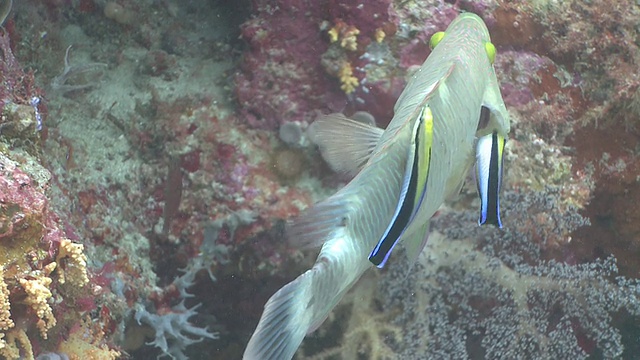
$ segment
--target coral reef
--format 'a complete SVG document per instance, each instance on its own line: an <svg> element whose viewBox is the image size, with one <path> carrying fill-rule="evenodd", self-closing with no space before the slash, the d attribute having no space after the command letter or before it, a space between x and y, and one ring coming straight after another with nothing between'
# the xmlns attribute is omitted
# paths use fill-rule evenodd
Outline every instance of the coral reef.
<svg viewBox="0 0 640 360"><path fill-rule="evenodd" d="M94 81L85 79L79 80L80 77L89 73L96 73L95 77L101 76L101 69L106 68L107 65L102 63L92 63L72 66L69 61L69 53L72 47L71 45L67 47L64 58L64 65L62 73L53 78L51 85L51 90L54 92L59 92L63 93L73 91L88 89L97 85L97 81Z"/></svg>
<svg viewBox="0 0 640 360"><path fill-rule="evenodd" d="M498 51L495 66L513 122L505 159L504 232L476 228L473 210L478 204L471 185L434 221L434 234L422 260L410 269L400 261L381 274L370 273L305 344L297 358L406 358L425 357L509 358L514 357L616 358L637 352L637 298L640 173L637 118L640 111L637 21L640 9L634 2L581 1L543 2L405 0L237 1L153 1L39 0L14 3L0 35L0 247L0 354L5 358L72 359L154 358L161 355L196 359L239 358L268 296L304 269L312 256L289 247L283 237L283 223L340 186L346 179L331 173L307 140L305 130L318 114L338 112L384 128L407 79L429 53L428 39L463 10L480 14L487 23Z"/></svg>
<svg viewBox="0 0 640 360"><path fill-rule="evenodd" d="M58 217L49 206L45 193L50 181L50 173L38 164L37 158L22 150L10 150L4 144L0 160L2 171L0 175L0 186L2 206L2 228L1 243L3 255L0 260L2 269L2 283L0 287L2 302L2 330L8 342L3 342L0 351L4 357L10 359L33 358L32 343L41 348L50 348L54 350L63 327L82 321L84 315L80 312L61 316L54 313L75 308L74 303L90 295L87 285L89 281L84 246L67 238L60 227ZM34 111L32 108L31 131L35 131ZM50 337L51 332L55 334L53 342L42 342Z"/></svg>
<svg viewBox="0 0 640 360"><path fill-rule="evenodd" d="M244 121L253 127L275 129L280 124L292 121L311 122L315 117L316 112L338 112L349 106L367 106L346 95L353 95L361 81L367 75L360 69L367 61L359 60L366 46L384 38L381 34L395 27L390 16L391 1L378 0L361 3L353 1L337 1L293 2L284 0L274 3L270 1L255 1L253 7L255 17L242 25L242 35L250 48L244 53L240 71L236 77L236 93ZM325 52L334 53L330 57L339 59L335 65L327 65ZM337 79L328 78L327 74Z"/></svg>
<svg viewBox="0 0 640 360"><path fill-rule="evenodd" d="M562 202L558 189L549 188L544 191L521 193L507 193L505 201L512 205L507 214L511 222L503 232L478 228L471 222L476 215L469 212L451 212L441 215L437 220L424 256L405 279L400 275L409 272L405 264L399 264L392 272L399 276L383 281L381 292L386 308L402 306L403 314L397 318L397 325L406 329L401 358L429 357L436 358L445 354L458 358L561 358L584 359L591 355L600 358L621 358L635 352L635 344L622 337L621 330L625 325L620 312L637 320L640 315L640 282L619 277L615 260L609 259L578 265L542 260L536 238L547 232L567 236L578 226L585 226L585 220L573 208L564 213L555 210L557 202ZM550 219L533 225L529 219L532 209L544 211ZM417 295L403 297L408 292Z"/></svg>
<svg viewBox="0 0 640 360"><path fill-rule="evenodd" d="M293 124L281 139L273 132L248 128L234 110L228 85L234 67L229 45L239 34L239 21L231 26L222 22L203 28L224 6L200 3L174 7L167 3L158 7L127 1L117 3L127 10L134 9L157 20L126 25L104 15L102 4L81 7L75 3L57 7L44 0L36 4L21 5L24 10L15 14L23 40L17 50L29 65L39 69L40 84L54 84L38 107L12 103L5 107L6 117L22 127L5 127L2 134L28 133L35 149L44 154L42 161L52 173L46 183L52 213L59 214L65 239L50 255L57 265L25 285L34 289L49 279L48 292L23 307L31 313L29 338L7 331L7 343L24 348L31 345L35 356L49 354L85 359L89 353L115 356L121 346L121 357L144 359L161 355L195 359L211 353L211 349L237 349L227 358L237 358L244 338L225 336L215 342L207 327L227 336L231 328L239 335L247 326L229 318L242 316L245 310L234 305L246 300L242 291L235 291L240 276L244 282L262 286L266 293L275 285L262 281L283 267L296 267L303 260L299 253L287 247L276 230L283 222L313 201L320 181L311 177L307 164L315 162L304 142L304 123ZM66 79L76 64L106 64L99 86L90 78ZM68 302L49 307L58 325L54 326L44 305L55 302L63 290ZM37 325L41 313L50 344L41 345ZM41 133L35 132L37 114L49 114ZM77 308L91 326L78 323L78 316L66 314ZM7 282L11 293L16 285L24 295L22 285ZM80 290L75 288L76 280L89 282ZM25 27L27 17L33 17L34 28ZM83 276L76 271L83 263L87 270ZM36 37L41 30L48 32L45 40ZM60 76L60 61L65 58L65 71ZM84 244L82 254L72 244ZM156 339L156 329L167 345ZM50 295L50 302L35 302ZM73 44L72 62L67 49ZM217 322L221 311L225 322Z"/></svg>
<svg viewBox="0 0 640 360"><path fill-rule="evenodd" d="M73 326L70 330L68 336L62 339L57 352L62 359L77 360L83 359L112 360L123 358L123 353L117 350L113 349L107 344L110 340L105 338L105 334L102 328L92 325L89 319Z"/></svg>
<svg viewBox="0 0 640 360"><path fill-rule="evenodd" d="M42 128L46 112L41 101L41 91L37 88L32 74L24 72L12 53L9 35L5 32L0 37L2 56L0 64L4 76L0 95L3 106L2 135L0 142L0 208L2 256L0 260L0 355L7 359L31 359L35 357L34 351L58 350L61 338L70 334L68 329L84 321L85 311L79 311L78 303L90 297L88 270L83 245L69 239L62 228L57 214L50 205L46 192L51 183L51 175L39 162L40 155L38 130ZM79 355L75 349L67 353L73 358ZM100 352L109 354L111 349L104 347Z"/></svg>
<svg viewBox="0 0 640 360"><path fill-rule="evenodd" d="M559 3L504 4L493 12L492 36L497 44L509 45L510 50L500 52L496 64L506 102L521 117L514 129L514 137L517 141L527 131L535 133L539 139L557 146L558 150L570 157L571 174L578 177L591 176L590 190L585 193L592 198L584 213L592 222L592 226L574 233L570 251L578 262L615 255L622 274L636 276L639 264L628 257L638 245L634 223L636 189L635 182L638 172L636 157L638 133L635 125L638 81L636 72L639 50L634 19L638 16L640 9L632 3L617 3L612 6L603 1L589 2L570 1Z"/></svg>

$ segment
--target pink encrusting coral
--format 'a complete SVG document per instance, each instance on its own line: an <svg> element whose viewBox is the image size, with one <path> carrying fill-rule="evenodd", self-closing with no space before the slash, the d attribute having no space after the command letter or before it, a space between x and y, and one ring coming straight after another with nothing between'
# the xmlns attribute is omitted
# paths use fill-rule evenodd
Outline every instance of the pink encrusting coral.
<svg viewBox="0 0 640 360"><path fill-rule="evenodd" d="M338 77L339 68L329 75L321 63L322 55L329 50L333 41L343 48L341 67L348 66L347 62L354 63L369 43L375 42L376 32L380 33L387 26L396 27L390 21L391 2L387 0L377 0L363 3L354 1L325 1L312 2L292 1L255 1L253 7L254 18L242 24L242 35L249 47L243 56L240 71L236 76L236 92L244 120L253 127L277 129L279 124L294 121L311 122L318 112L334 112L343 110L352 100L345 95L353 89L341 87L347 79ZM357 84L365 74L353 69L348 75Z"/></svg>
<svg viewBox="0 0 640 360"><path fill-rule="evenodd" d="M34 359L35 355L49 351L65 353L72 358L83 358L87 356L86 350L91 350L97 358L105 359L119 357L119 352L109 348L103 338L105 333L97 331L106 319L97 316L93 324L86 324L84 316L95 306L92 297L86 253L81 239L70 239L63 228L58 214L52 206L47 193L51 185L51 173L40 164L39 132L43 127L46 114L46 106L41 88L37 87L32 72L26 72L13 54L10 34L4 30L0 36L2 82L0 86L0 110L2 114L0 125L0 284L0 356L4 359ZM73 337L74 329L85 328L85 349L63 349L67 340Z"/></svg>
<svg viewBox="0 0 640 360"><path fill-rule="evenodd" d="M39 352L47 350L54 351L63 345L62 339L69 335L69 327L84 326L84 315L94 308L84 246L80 243L69 240L62 228L57 214L51 207L45 192L50 185L50 173L37 163L37 158L27 153L5 149L0 156L0 199L2 203L0 219L1 226L0 243L1 250L0 264L2 276L0 290L0 296L3 300L0 310L3 318L0 332L4 338L1 343L0 354L5 359L33 359L35 349ZM86 339L98 345L98 352L115 357L119 353L104 346L101 333ZM106 320L98 317L94 324L99 327ZM83 356L80 350L66 353L75 356Z"/></svg>
<svg viewBox="0 0 640 360"><path fill-rule="evenodd" d="M0 90L0 99L3 106L11 103L25 105L30 104L33 98L39 98L42 94L42 90L36 85L33 73L25 71L15 57L11 45L10 33L4 30L0 36L0 50L2 53L0 60L0 70L3 75ZM45 106L44 102L41 106Z"/></svg>
<svg viewBox="0 0 640 360"><path fill-rule="evenodd" d="M399 6L388 0L379 0L364 2L341 0L325 0L313 2L281 1L274 2L258 1L253 3L253 18L242 24L242 37L247 43L239 71L235 77L235 89L243 120L251 126L266 129L276 129L282 124L294 121L308 123L314 120L318 113L344 112L348 114L361 110L369 112L384 125L390 120L394 103L406 83L405 76L410 67L420 65L429 53L428 40L434 32L445 28L461 9L459 4L408 1ZM496 3L483 4L482 9L493 9Z"/></svg>
<svg viewBox="0 0 640 360"><path fill-rule="evenodd" d="M325 7L323 2L292 2L288 4L284 1L274 4L270 1L257 1L254 6L255 17L242 25L242 37L247 41L249 48L245 54L239 72L236 77L236 94L246 122L255 128L276 129L281 122L292 121L312 121L312 110L322 107L339 110L345 104L337 86L324 77L320 63L320 56L329 46L318 26L326 19L322 16Z"/></svg>

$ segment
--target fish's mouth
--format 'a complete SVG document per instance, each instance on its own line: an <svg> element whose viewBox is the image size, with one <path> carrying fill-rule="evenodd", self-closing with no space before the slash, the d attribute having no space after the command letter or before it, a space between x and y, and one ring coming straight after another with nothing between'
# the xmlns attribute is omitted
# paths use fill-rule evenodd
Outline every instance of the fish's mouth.
<svg viewBox="0 0 640 360"><path fill-rule="evenodd" d="M476 136L484 136L491 133L496 129L501 135L506 137L509 130L508 126L503 126L504 122L501 117L500 112L495 110L488 106L482 105L476 131Z"/></svg>
<svg viewBox="0 0 640 360"><path fill-rule="evenodd" d="M477 132L479 132L482 130L486 129L489 124L490 117L491 113L490 109L485 106L482 106L479 120L477 128Z"/></svg>

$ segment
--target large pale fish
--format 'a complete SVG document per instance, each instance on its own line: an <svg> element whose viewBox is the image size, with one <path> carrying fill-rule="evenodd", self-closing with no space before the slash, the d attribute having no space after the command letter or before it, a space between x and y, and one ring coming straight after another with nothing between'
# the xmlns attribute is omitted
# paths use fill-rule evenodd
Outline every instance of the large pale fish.
<svg viewBox="0 0 640 360"><path fill-rule="evenodd" d="M352 181L334 195L310 208L294 222L288 230L289 240L302 247L323 246L313 267L277 292L267 302L261 319L245 350L244 360L276 360L291 359L305 336L319 327L345 293L373 263L382 267L394 246L401 240L410 256L416 257L422 249L428 230L429 219L448 197L457 194L476 157L474 146L478 139L495 133L505 140L509 131L509 120L492 64L496 52L484 22L476 15L465 13L456 18L443 33L437 33L431 39L432 53L410 80L394 107L394 117L385 131L338 115L330 115L319 119L311 125L309 135L319 147L325 160L336 170L356 174ZM478 179L494 187L493 177L489 175ZM487 159L486 149L476 158ZM487 187L486 194L498 194Z"/></svg>

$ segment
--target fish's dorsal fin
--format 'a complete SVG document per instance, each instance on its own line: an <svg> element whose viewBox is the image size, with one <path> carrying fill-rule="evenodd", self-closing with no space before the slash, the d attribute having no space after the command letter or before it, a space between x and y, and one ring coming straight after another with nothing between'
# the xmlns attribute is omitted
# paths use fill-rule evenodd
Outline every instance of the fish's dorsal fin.
<svg viewBox="0 0 640 360"><path fill-rule="evenodd" d="M334 171L351 175L355 175L368 160L373 150L376 146L384 130L374 126L350 119L339 113L335 113L320 117L308 127L307 133L311 141L316 144L319 148L323 158Z"/></svg>
<svg viewBox="0 0 640 360"><path fill-rule="evenodd" d="M415 110L415 107L420 108L426 105L431 97L439 90L442 84L445 84L450 75L452 74L456 66L455 62L449 62L441 65L443 68L434 70L442 72L437 81L428 84L422 80L430 77L430 73L423 73L421 68L416 72L403 92L398 99L394 107L394 112L399 113L397 112L403 111L400 107L401 104L403 109L408 107ZM442 90L446 91L446 87Z"/></svg>

